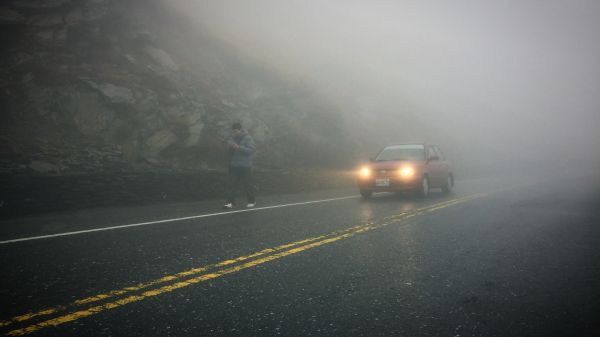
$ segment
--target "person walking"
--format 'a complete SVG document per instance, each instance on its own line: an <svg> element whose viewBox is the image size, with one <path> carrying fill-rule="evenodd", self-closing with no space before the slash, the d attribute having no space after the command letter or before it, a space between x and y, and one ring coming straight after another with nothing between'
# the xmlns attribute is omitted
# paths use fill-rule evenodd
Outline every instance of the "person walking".
<svg viewBox="0 0 600 337"><path fill-rule="evenodd" d="M232 134L227 143L230 155L229 170L229 183L226 204L222 207L225 209L230 209L234 207L238 187L242 186L246 194L247 202L247 208L251 208L256 205L254 193L254 188L252 180L252 159L255 148L255 144L253 138L249 135L247 131L243 129L241 123L237 122L232 124Z"/></svg>

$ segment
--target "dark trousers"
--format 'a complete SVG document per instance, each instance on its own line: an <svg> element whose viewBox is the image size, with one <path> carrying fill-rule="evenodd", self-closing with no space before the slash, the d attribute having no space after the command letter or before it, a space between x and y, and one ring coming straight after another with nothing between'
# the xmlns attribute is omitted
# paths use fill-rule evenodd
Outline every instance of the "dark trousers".
<svg viewBox="0 0 600 337"><path fill-rule="evenodd" d="M227 198L227 203L235 203L235 200L239 186L242 186L245 192L248 203L255 203L254 188L252 180L252 173L250 167L239 167L229 166L229 182Z"/></svg>

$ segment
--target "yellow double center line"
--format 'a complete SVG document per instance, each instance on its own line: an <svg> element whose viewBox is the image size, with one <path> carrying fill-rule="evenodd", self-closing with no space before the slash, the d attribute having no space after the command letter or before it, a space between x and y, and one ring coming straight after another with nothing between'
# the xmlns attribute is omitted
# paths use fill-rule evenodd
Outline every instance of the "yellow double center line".
<svg viewBox="0 0 600 337"><path fill-rule="evenodd" d="M414 210L401 213L384 218L378 222L370 222L342 230L262 250L257 252L214 264L195 268L147 282L81 299L65 305L17 316L5 321L0 321L0 328L14 324L27 322L39 317L52 315L64 311L72 311L64 315L7 332L6 335L17 336L28 334L44 328L56 326L100 313L107 310L116 308L175 290L230 274L294 254L341 240L349 238L358 234L374 230L425 213L437 210L485 196L487 194L476 194L470 196L449 200ZM82 309L81 307L114 298L123 296L125 297ZM153 288L154 287L165 283L169 284Z"/></svg>

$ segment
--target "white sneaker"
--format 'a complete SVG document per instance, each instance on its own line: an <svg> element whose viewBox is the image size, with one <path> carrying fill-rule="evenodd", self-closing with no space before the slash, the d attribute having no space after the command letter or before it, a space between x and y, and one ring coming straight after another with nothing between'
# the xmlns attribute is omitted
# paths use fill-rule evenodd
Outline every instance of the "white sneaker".
<svg viewBox="0 0 600 337"><path fill-rule="evenodd" d="M248 208L252 208L255 207L256 203L254 202L252 203L248 203L246 207Z"/></svg>
<svg viewBox="0 0 600 337"><path fill-rule="evenodd" d="M223 204L223 209L231 209L233 208L233 204L232 203L228 203L224 205Z"/></svg>

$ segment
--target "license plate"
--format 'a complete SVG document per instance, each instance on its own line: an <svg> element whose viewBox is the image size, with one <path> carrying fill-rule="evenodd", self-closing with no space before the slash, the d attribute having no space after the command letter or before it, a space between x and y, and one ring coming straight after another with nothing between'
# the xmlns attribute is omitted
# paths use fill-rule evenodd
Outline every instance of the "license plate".
<svg viewBox="0 0 600 337"><path fill-rule="evenodd" d="M379 178L375 180L375 185L379 187L389 186L390 184L389 178Z"/></svg>

